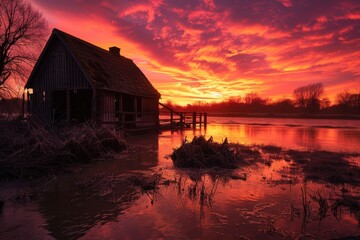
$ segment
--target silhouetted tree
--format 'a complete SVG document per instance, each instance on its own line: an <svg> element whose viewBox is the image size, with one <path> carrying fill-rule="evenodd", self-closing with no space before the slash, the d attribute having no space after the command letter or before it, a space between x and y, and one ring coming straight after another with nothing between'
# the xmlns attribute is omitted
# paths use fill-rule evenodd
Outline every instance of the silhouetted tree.
<svg viewBox="0 0 360 240"><path fill-rule="evenodd" d="M191 112L195 111L199 112L224 113L250 113L299 114L304 110L309 113L313 113L318 112L322 114L338 114L342 113L351 114L360 114L360 90L356 91L345 91L337 95L337 105L332 105L328 97L322 97L324 90L321 83L316 83L294 89L295 100L284 98L279 100L273 101L270 99L260 97L257 93L253 92L248 94L244 97L232 97L225 101L208 103L204 102L198 102L184 106L179 106L169 101L164 105L166 105L179 112Z"/></svg>
<svg viewBox="0 0 360 240"><path fill-rule="evenodd" d="M356 91L351 92L347 90L345 90L345 91L338 94L337 97L337 102L340 108L343 113L360 113L360 91L356 92Z"/></svg>
<svg viewBox="0 0 360 240"><path fill-rule="evenodd" d="M272 110L272 112L279 113L294 113L295 109L294 105L292 100L287 98L283 98L271 104Z"/></svg>
<svg viewBox="0 0 360 240"><path fill-rule="evenodd" d="M348 90L345 90L345 91L338 94L337 97L337 102L341 111L344 113L346 113L350 110L351 94Z"/></svg>
<svg viewBox="0 0 360 240"><path fill-rule="evenodd" d="M323 94L324 93L324 89L322 83L314 83L316 84L311 84L304 86L298 88L294 90L293 95L294 95L297 106L303 109L309 113L314 113L320 110L320 98Z"/></svg>
<svg viewBox="0 0 360 240"><path fill-rule="evenodd" d="M254 112L252 113L259 112L266 112L266 106L269 100L261 98L257 93L251 92L253 93L246 94L244 99L246 104L248 108L247 112Z"/></svg>
<svg viewBox="0 0 360 240"><path fill-rule="evenodd" d="M0 3L0 94L10 91L10 87L6 83L11 78L17 80L23 80L26 78L37 58L38 50L42 48L47 32L47 25L41 13L33 8L29 2L24 0L1 0Z"/></svg>
<svg viewBox="0 0 360 240"><path fill-rule="evenodd" d="M261 98L257 93L251 92L253 93L246 94L245 99L244 97L245 103L245 104L256 105L265 105L267 104L269 100L267 99Z"/></svg>
<svg viewBox="0 0 360 240"><path fill-rule="evenodd" d="M320 101L320 108L323 109L329 108L331 104L331 102L329 98L325 97L326 98L322 98Z"/></svg>

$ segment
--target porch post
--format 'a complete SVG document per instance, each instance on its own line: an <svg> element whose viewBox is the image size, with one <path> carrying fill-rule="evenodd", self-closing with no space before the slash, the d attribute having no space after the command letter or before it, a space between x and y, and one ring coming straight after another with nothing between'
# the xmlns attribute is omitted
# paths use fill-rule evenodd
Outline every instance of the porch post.
<svg viewBox="0 0 360 240"><path fill-rule="evenodd" d="M99 123L100 122L98 117L97 106L97 94L96 89L92 89L92 97L91 112L91 116L92 120L96 122L97 123Z"/></svg>
<svg viewBox="0 0 360 240"><path fill-rule="evenodd" d="M25 89L22 95L22 119L24 119L25 115L25 91L26 91Z"/></svg>
<svg viewBox="0 0 360 240"><path fill-rule="evenodd" d="M70 99L70 91L68 88L66 91L66 120L67 124L70 124L70 106L71 108Z"/></svg>

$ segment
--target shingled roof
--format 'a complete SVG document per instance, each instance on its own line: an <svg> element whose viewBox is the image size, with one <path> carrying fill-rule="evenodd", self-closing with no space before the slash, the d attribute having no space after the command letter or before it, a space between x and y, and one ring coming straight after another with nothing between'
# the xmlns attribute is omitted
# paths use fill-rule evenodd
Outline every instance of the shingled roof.
<svg viewBox="0 0 360 240"><path fill-rule="evenodd" d="M106 50L57 29L54 29L50 38L50 40L56 35L60 40L71 53L79 64L87 78L95 89L102 89L114 91L137 96L160 98L160 94L152 85L142 72L132 60L120 55L116 55Z"/></svg>

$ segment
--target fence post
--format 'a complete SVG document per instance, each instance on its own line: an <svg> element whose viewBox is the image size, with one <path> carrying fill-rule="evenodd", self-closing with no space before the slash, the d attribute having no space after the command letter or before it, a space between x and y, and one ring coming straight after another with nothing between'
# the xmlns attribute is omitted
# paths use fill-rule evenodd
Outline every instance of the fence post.
<svg viewBox="0 0 360 240"><path fill-rule="evenodd" d="M199 113L200 117L200 129L202 125L202 113Z"/></svg>
<svg viewBox="0 0 360 240"><path fill-rule="evenodd" d="M172 129L173 127L173 113L171 110L170 115L170 125Z"/></svg>
<svg viewBox="0 0 360 240"><path fill-rule="evenodd" d="M184 117L183 113L180 113L180 128L183 128L184 126Z"/></svg>
<svg viewBox="0 0 360 240"><path fill-rule="evenodd" d="M207 114L205 111L204 116L204 127L206 130L207 124Z"/></svg>

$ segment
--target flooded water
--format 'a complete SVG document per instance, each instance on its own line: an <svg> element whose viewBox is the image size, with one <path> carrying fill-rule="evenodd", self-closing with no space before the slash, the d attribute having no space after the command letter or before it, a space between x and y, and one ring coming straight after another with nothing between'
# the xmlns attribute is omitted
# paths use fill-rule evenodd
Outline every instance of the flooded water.
<svg viewBox="0 0 360 240"><path fill-rule="evenodd" d="M333 185L329 183L305 180L300 169L292 167L289 163L280 157L270 165L260 163L230 171L216 169L208 171L174 169L172 161L168 156L175 147L179 147L185 137L190 140L196 135L213 136L215 141L222 141L226 136L230 142L246 144L270 144L289 149L341 151L346 152L360 151L360 121L332 120L259 119L245 118L209 118L207 129L154 133L129 137L130 148L125 152L101 162L77 167L74 173L56 177L50 176L44 180L27 183L1 183L0 197L6 201L0 215L0 239L254 239L329 239L350 236L360 236L360 187L355 184ZM139 179L157 179L156 189L146 189L136 184Z"/></svg>

